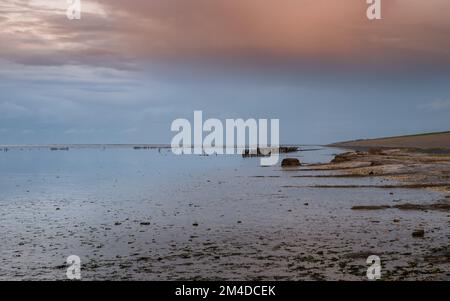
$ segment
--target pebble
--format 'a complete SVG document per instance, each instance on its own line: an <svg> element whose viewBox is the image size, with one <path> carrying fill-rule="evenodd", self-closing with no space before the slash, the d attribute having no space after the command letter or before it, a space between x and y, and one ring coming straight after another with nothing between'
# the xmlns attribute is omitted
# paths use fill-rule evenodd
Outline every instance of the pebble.
<svg viewBox="0 0 450 301"><path fill-rule="evenodd" d="M425 233L426 232L422 229L416 229L412 234L413 237L420 238L424 237Z"/></svg>

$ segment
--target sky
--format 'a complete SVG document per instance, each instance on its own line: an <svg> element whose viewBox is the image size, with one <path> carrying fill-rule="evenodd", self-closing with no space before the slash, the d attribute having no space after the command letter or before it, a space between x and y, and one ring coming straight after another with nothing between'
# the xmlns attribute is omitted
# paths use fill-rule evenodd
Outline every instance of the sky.
<svg viewBox="0 0 450 301"><path fill-rule="evenodd" d="M169 128L175 118L193 119L193 110L202 110L205 118L256 118L279 118L281 143L324 144L343 140L450 130L450 0L382 0L382 20L369 21L366 16L367 5L365 0L182 0L81 0L81 20L69 20L66 16L67 0L0 0L0 144L95 143L169 143L174 134Z"/></svg>

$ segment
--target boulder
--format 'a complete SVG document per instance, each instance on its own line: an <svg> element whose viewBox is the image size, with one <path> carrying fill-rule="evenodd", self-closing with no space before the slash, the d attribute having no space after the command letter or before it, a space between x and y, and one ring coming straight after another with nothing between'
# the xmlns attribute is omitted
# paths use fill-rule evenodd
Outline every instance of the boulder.
<svg viewBox="0 0 450 301"><path fill-rule="evenodd" d="M282 167L297 167L301 166L301 164L299 160L295 158L286 158L285 160L284 158L281 164Z"/></svg>

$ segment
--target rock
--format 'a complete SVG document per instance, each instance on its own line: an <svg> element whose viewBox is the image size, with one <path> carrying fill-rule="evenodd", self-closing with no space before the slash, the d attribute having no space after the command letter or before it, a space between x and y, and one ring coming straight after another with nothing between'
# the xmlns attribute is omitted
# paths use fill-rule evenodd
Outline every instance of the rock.
<svg viewBox="0 0 450 301"><path fill-rule="evenodd" d="M391 206L387 205L371 205L367 206L354 206L350 209L355 210L382 210L391 208Z"/></svg>
<svg viewBox="0 0 450 301"><path fill-rule="evenodd" d="M422 229L416 229L412 234L413 237L418 238L423 238L425 234L425 231Z"/></svg>
<svg viewBox="0 0 450 301"><path fill-rule="evenodd" d="M200 224L196 223L191 224L195 227L200 226L198 225Z"/></svg>
<svg viewBox="0 0 450 301"><path fill-rule="evenodd" d="M150 222L141 222L140 225L150 225Z"/></svg>
<svg viewBox="0 0 450 301"><path fill-rule="evenodd" d="M353 152L347 152L345 153L339 154L335 156L335 158L330 162L333 163L341 163L350 161L357 156L357 154Z"/></svg>
<svg viewBox="0 0 450 301"><path fill-rule="evenodd" d="M297 167L301 166L301 164L299 160L295 158L286 158L285 160L284 158L281 164L282 167Z"/></svg>

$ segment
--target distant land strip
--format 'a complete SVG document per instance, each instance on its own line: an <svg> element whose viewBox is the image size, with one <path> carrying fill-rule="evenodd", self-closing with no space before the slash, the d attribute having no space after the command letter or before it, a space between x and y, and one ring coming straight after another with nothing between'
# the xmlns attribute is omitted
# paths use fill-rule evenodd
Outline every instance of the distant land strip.
<svg viewBox="0 0 450 301"><path fill-rule="evenodd" d="M445 132L426 133L411 135L370 139L364 139L334 143L329 145L331 147L338 147L354 149L373 148L408 148L426 150L445 150L450 151L450 131Z"/></svg>

